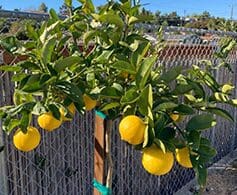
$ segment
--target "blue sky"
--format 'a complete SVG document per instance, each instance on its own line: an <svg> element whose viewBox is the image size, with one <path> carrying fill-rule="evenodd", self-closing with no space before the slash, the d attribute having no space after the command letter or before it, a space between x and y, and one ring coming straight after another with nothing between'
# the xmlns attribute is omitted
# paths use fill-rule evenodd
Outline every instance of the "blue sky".
<svg viewBox="0 0 237 195"><path fill-rule="evenodd" d="M195 13L200 13L204 11L209 11L213 15L223 17L230 18L231 8L233 4L233 18L237 20L237 2L233 0L140 0L144 4L149 4L144 7L152 11L160 10L163 13L165 13L173 11L177 11L179 15L183 16L184 15ZM63 2L63 0L0 0L0 5L2 5L4 9L12 10L15 8L21 8L21 10L32 9L36 8L42 3L40 2L45 2L49 8L53 8L57 10ZM92 0L96 5L100 5L106 2L106 0ZM76 0L73 1L77 2Z"/></svg>

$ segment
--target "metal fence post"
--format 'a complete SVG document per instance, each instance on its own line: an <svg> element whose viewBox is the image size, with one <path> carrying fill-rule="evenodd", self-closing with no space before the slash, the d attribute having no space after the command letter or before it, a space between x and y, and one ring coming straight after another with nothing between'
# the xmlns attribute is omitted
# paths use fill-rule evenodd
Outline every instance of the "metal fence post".
<svg viewBox="0 0 237 195"><path fill-rule="evenodd" d="M6 162L5 155L4 151L0 153L0 190L1 188L0 194L3 193L3 194L7 194L7 188L6 171ZM0 147L4 145L3 140L3 132L1 128L0 129ZM3 50L0 50L0 65L4 63L3 58L4 60L3 56L4 52ZM2 105L2 104L1 100L2 101L0 98L0 105ZM4 92L0 90L0 93L2 93ZM0 125L1 127L1 123L0 121Z"/></svg>

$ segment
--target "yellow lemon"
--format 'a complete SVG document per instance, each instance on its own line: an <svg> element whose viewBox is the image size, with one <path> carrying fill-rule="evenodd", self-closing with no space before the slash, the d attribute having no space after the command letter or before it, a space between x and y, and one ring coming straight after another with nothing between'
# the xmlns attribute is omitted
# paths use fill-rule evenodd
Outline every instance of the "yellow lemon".
<svg viewBox="0 0 237 195"><path fill-rule="evenodd" d="M122 141L123 140L129 143L134 145L141 144L144 140L144 135L146 126L142 120L138 117L135 115L129 115L122 119L122 120L119 125L119 130Z"/></svg>
<svg viewBox="0 0 237 195"><path fill-rule="evenodd" d="M172 113L170 116L170 117L173 121L177 121L180 117L180 116L181 115L177 114Z"/></svg>
<svg viewBox="0 0 237 195"><path fill-rule="evenodd" d="M174 160L173 153L169 152L164 153L163 151L156 146L154 145L152 145L152 146L143 150L142 160L142 164L145 170L151 174L158 175L158 176L167 174L172 169L174 162Z"/></svg>
<svg viewBox="0 0 237 195"><path fill-rule="evenodd" d="M85 95L87 94L83 95L83 102L84 100L86 110L89 111L93 109L93 107L94 109L97 104L97 102L98 101L94 100L87 95Z"/></svg>
<svg viewBox="0 0 237 195"><path fill-rule="evenodd" d="M54 117L51 112L46 112L48 113L45 113L39 116L38 119L38 123L40 127L48 131L53 131L55 129L59 128L62 123L62 120L58 120L55 118Z"/></svg>
<svg viewBox="0 0 237 195"><path fill-rule="evenodd" d="M191 168L193 167L190 159L190 155L188 147L183 147L185 148L177 149L176 150L176 159L178 163L182 166L186 168Z"/></svg>
<svg viewBox="0 0 237 195"><path fill-rule="evenodd" d="M38 130L38 129L35 128L31 126L30 125L27 129L27 132L25 134L19 129L14 133L13 138L13 143L16 148L21 151L27 152L32 150L36 148L39 144L41 139L41 136Z"/></svg>

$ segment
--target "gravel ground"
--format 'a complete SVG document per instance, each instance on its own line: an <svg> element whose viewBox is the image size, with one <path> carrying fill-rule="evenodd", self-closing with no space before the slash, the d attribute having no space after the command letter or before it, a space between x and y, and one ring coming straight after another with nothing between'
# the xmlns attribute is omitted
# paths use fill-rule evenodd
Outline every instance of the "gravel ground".
<svg viewBox="0 0 237 195"><path fill-rule="evenodd" d="M208 176L207 185L202 194L205 195L237 195L237 149L216 163L211 167L208 170ZM196 184L195 180L193 180L176 193L175 195L189 195L198 194L198 188Z"/></svg>

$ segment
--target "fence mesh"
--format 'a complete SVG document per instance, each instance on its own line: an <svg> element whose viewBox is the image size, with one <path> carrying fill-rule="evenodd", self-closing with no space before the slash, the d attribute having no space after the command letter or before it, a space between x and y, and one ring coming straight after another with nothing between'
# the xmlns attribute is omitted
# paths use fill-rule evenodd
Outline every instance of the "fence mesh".
<svg viewBox="0 0 237 195"><path fill-rule="evenodd" d="M42 139L40 146L34 151L29 153L23 153L16 150L12 144L12 136L7 136L0 130L0 144L6 145L4 152L0 153L0 195L34 195L47 194L64 195L93 194L93 189L92 182L94 175L94 140L93 136L94 132L94 113L90 112L82 116L76 116L72 122L66 124L61 128L56 131L49 133L41 131ZM160 177L150 175L142 168L141 161L141 153L135 150L127 144L121 141L118 132L118 121L115 121L113 126L112 139L112 156L114 163L113 186L113 194L159 194L164 195L172 194L179 189L194 177L194 171L185 169L176 164L173 168L170 174ZM164 28L164 37L166 45L160 54L159 63L163 64L168 68L178 65L182 65L185 69L193 64L200 65L200 60L209 60L217 65L218 61L214 54L219 48L217 43L220 38L227 36L236 37L236 33L230 33L179 28ZM214 160L215 162L236 148L237 144L237 135L236 124L232 124L219 118L218 126L205 133L205 136L209 137L216 148L218 153ZM10 82L11 75L0 73L0 106L12 103L13 83ZM234 50L228 59L234 71L231 75L226 71L216 71L215 75L218 80L222 82L231 81L237 86L237 54ZM4 51L0 51L0 63L13 64L22 59L14 58ZM152 28L146 36L154 41L156 38L153 36L156 29ZM236 119L237 115L236 109L224 106ZM237 95L236 89L234 95Z"/></svg>

